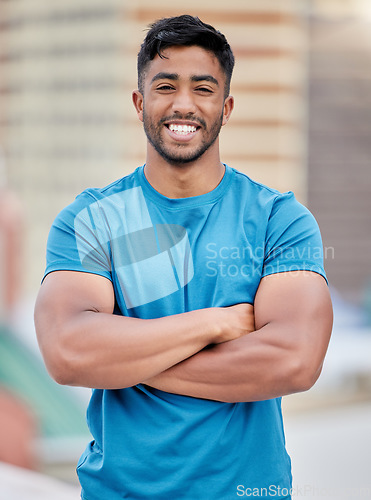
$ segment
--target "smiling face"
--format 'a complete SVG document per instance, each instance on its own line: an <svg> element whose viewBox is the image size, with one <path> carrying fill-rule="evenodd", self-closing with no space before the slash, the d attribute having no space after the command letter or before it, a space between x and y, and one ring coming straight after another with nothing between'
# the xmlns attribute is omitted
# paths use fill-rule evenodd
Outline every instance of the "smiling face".
<svg viewBox="0 0 371 500"><path fill-rule="evenodd" d="M133 92L133 99L139 117L143 122L148 141L150 155L157 154L168 163L172 165L180 165L189 164L199 159L207 152L209 154L218 153L218 138L221 126L226 123L233 108L233 98L224 96L226 78L217 59L212 53L197 46L172 46L163 51L164 58L156 56L147 69L144 80L143 95L139 91Z"/></svg>

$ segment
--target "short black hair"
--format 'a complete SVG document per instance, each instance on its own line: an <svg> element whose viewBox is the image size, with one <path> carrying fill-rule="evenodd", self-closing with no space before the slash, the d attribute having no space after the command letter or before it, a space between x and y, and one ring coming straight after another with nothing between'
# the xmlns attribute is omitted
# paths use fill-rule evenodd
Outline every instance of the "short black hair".
<svg viewBox="0 0 371 500"><path fill-rule="evenodd" d="M150 25L149 30L142 44L139 52L137 61L138 81L138 88L143 94L143 86L146 68L156 55L164 59L162 51L168 47L175 46L198 46L212 52L217 58L226 77L225 97L229 96L230 88L230 83L235 62L233 53L229 44L223 34L212 26L203 22L197 17L189 15L182 15L180 16L165 18L159 20Z"/></svg>

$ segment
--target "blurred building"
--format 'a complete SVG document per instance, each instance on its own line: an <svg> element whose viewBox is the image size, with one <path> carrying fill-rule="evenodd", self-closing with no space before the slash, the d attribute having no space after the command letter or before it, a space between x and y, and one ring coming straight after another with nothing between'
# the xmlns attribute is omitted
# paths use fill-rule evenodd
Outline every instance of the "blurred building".
<svg viewBox="0 0 371 500"><path fill-rule="evenodd" d="M310 31L308 114L308 203L320 225L327 254L326 269L332 285L338 289L345 299L365 307L371 315L371 71L369 62L371 57L371 2L359 0L345 1L317 0L308 20Z"/></svg>
<svg viewBox="0 0 371 500"><path fill-rule="evenodd" d="M5 172L5 164L2 151L0 148L0 279L0 321L8 319L21 295L21 291L23 260L24 222L22 205L19 198L13 191L9 189Z"/></svg>
<svg viewBox="0 0 371 500"><path fill-rule="evenodd" d="M125 152L130 143L124 132L126 100L131 98L124 90L126 76L128 72L125 51L127 33L124 27L125 18L122 1L68 1L58 4L41 0L30 1L0 2L0 143L4 152L9 183L21 198L26 211L26 250L27 261L23 270L27 292L34 293L37 289L43 272L46 240L48 229L57 212L87 186L104 185L122 174Z"/></svg>

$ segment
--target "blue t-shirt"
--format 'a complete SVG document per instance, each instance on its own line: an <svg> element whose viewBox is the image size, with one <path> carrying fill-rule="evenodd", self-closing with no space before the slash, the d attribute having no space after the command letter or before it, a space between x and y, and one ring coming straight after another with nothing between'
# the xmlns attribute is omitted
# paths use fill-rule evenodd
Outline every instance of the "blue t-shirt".
<svg viewBox="0 0 371 500"><path fill-rule="evenodd" d="M324 275L322 243L317 224L310 212L296 200L291 192L284 194L253 181L245 175L227 166L225 175L217 187L205 195L171 200L154 190L145 178L144 167L102 189L88 189L58 215L52 227L48 241L46 274L60 269L96 273L112 281L116 299L116 314L146 319L166 316L209 307L222 307L244 302L253 304L261 278L277 272L308 270ZM291 486L290 460L286 452L280 398L256 402L226 403L167 393L141 384L118 390L93 390L87 413L88 424L93 437L77 465L83 498L87 500L146 499L227 500L245 496L288 498Z"/></svg>

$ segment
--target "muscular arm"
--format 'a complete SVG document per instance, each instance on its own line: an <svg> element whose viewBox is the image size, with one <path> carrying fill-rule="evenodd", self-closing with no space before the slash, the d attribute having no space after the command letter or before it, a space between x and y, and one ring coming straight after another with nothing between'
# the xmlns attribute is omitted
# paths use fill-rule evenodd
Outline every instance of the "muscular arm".
<svg viewBox="0 0 371 500"><path fill-rule="evenodd" d="M252 305L242 304L227 308L210 308L162 318L145 320L114 315L114 294L112 284L108 279L94 274L66 271L58 271L49 274L43 282L35 305L35 323L38 340L47 368L54 379L61 384L99 388L116 389L131 386L158 374L198 352L209 344L228 341L251 332Z"/></svg>
<svg viewBox="0 0 371 500"><path fill-rule="evenodd" d="M214 346L199 353L182 362L145 383L153 387L166 391L196 397L229 402L263 400L309 389L319 376L330 337L332 326L332 309L328 288L324 279L318 274L306 272L276 274L263 278L259 287L254 305L256 330L248 335L235 340Z"/></svg>

